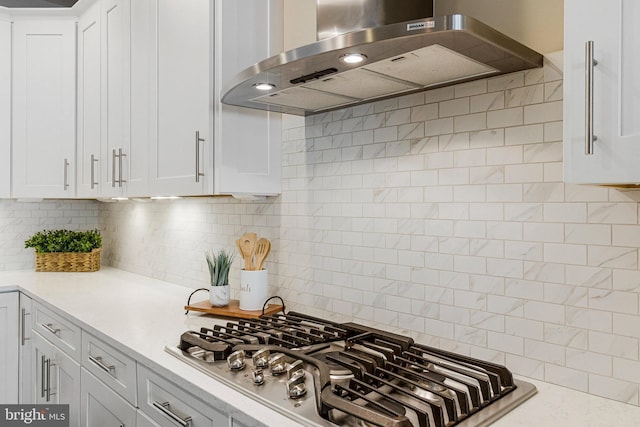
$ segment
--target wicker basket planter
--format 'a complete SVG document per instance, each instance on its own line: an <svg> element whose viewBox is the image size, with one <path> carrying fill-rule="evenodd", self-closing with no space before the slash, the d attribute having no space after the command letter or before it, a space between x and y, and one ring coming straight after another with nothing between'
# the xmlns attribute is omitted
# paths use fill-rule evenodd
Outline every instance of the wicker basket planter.
<svg viewBox="0 0 640 427"><path fill-rule="evenodd" d="M101 248L94 249L90 252L58 252L36 253L35 264L35 272L92 272L100 270L100 258Z"/></svg>

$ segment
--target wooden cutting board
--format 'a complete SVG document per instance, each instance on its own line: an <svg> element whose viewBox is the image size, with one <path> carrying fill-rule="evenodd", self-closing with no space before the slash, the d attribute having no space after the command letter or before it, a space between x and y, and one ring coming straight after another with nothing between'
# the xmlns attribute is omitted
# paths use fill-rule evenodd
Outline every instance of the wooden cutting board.
<svg viewBox="0 0 640 427"><path fill-rule="evenodd" d="M208 299L188 305L184 306L185 310L201 312L213 315L235 318L248 319L257 318L262 314L262 310L257 310L253 311L243 310L239 309L239 300L230 300L229 306L217 307L212 306ZM274 314L280 312L282 309L282 305L270 304L264 309L264 314Z"/></svg>

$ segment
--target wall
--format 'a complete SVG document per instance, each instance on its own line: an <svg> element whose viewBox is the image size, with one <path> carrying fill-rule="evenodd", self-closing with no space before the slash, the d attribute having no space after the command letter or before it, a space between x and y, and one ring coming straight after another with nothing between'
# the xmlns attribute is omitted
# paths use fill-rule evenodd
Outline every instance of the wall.
<svg viewBox="0 0 640 427"><path fill-rule="evenodd" d="M434 0L434 9L435 15L446 15L458 13L473 17L508 35L523 44L541 53L545 54L558 51L563 49L563 27L564 5L562 0ZM315 15L316 11L316 0L285 0L284 17L285 25L284 32L285 50L316 41Z"/></svg>
<svg viewBox="0 0 640 427"><path fill-rule="evenodd" d="M0 199L0 270L34 269L34 258L33 249L24 249L24 241L36 232L45 229L65 228L75 230L93 229L98 227L98 203L94 201L80 200L66 200L62 201L50 200L38 202L21 202L14 200Z"/></svg>
<svg viewBox="0 0 640 427"><path fill-rule="evenodd" d="M245 231L255 231L273 240L273 251L268 263L272 292L284 297L289 308L341 320L353 320L413 336L421 342L503 363L516 373L628 403L638 405L640 330L638 249L640 245L637 193L597 187L569 185L562 182L562 80L554 68L546 67L304 118L285 117L282 196L252 203L223 198L101 205L100 222L105 231L107 260L115 266L197 288L208 283L203 253L207 248L229 247ZM236 277L240 266L237 262L231 276Z"/></svg>

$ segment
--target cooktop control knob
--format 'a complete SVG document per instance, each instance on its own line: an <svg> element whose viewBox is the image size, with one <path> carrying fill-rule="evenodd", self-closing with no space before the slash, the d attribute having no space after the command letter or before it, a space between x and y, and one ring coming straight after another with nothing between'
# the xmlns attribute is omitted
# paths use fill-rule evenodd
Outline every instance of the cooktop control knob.
<svg viewBox="0 0 640 427"><path fill-rule="evenodd" d="M229 368L234 371L240 370L244 369L245 365L245 354L244 350L239 350L230 354L227 358L227 363Z"/></svg>
<svg viewBox="0 0 640 427"><path fill-rule="evenodd" d="M252 357L254 368L264 368L268 367L269 361L270 351L267 349L262 349L255 352Z"/></svg>
<svg viewBox="0 0 640 427"><path fill-rule="evenodd" d="M297 360L291 364L287 370L287 378L291 380L294 376L299 375L305 376L304 366L302 360Z"/></svg>
<svg viewBox="0 0 640 427"><path fill-rule="evenodd" d="M269 367L273 375L280 375L286 373L286 356L282 353L277 353L270 356L269 361Z"/></svg>
<svg viewBox="0 0 640 427"><path fill-rule="evenodd" d="M265 382L264 374L262 369L256 369L252 370L252 378L255 385L261 385Z"/></svg>
<svg viewBox="0 0 640 427"><path fill-rule="evenodd" d="M286 385L288 396L292 399L298 399L306 394L305 377L302 372L297 372L291 379L287 380Z"/></svg>

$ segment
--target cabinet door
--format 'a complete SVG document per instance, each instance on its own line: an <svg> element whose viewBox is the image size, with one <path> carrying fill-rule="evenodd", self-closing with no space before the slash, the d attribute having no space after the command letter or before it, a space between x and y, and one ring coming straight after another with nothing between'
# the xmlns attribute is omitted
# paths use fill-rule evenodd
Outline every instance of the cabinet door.
<svg viewBox="0 0 640 427"><path fill-rule="evenodd" d="M241 193L270 195L281 193L281 114L255 110L226 105L220 103L224 88L233 80L237 73L265 59L282 51L282 2L278 0L242 0L231 2L216 0L215 21L215 103L215 155L213 156L215 173L214 192L218 194L230 194Z"/></svg>
<svg viewBox="0 0 640 427"><path fill-rule="evenodd" d="M59 349L38 334L34 332L32 342L32 367L34 374L34 399L36 404L69 404L69 411L70 427L79 427L80 387L80 365Z"/></svg>
<svg viewBox="0 0 640 427"><path fill-rule="evenodd" d="M130 7L129 0L102 0L92 5L79 19L78 44L78 195L84 197L119 197L125 194L130 175Z"/></svg>
<svg viewBox="0 0 640 427"><path fill-rule="evenodd" d="M152 112L156 110L151 104L152 96L156 89L152 84L150 77L156 73L151 71L151 64L155 64L155 38L152 30L155 26L156 20L150 11L155 10L152 3L156 0L136 0L130 3L131 25L130 40L131 60L130 93L130 154L128 158L129 169L126 195L132 197L138 197L149 196L149 165L150 141Z"/></svg>
<svg viewBox="0 0 640 427"><path fill-rule="evenodd" d="M83 427L132 427L136 426L136 409L83 368L81 368L81 420L80 425Z"/></svg>
<svg viewBox="0 0 640 427"><path fill-rule="evenodd" d="M101 43L102 71L102 94L101 98L102 110L102 157L106 166L102 171L102 179L101 196L118 197L126 193L126 189L130 174L130 92L130 5L129 0L101 0Z"/></svg>
<svg viewBox="0 0 640 427"><path fill-rule="evenodd" d="M89 8L79 19L78 26L78 117L77 152L77 193L79 197L98 197L101 186L105 185L100 178L102 169L106 169L105 159L101 152L101 64L100 39L101 35L100 4L96 3Z"/></svg>
<svg viewBox="0 0 640 427"><path fill-rule="evenodd" d="M12 149L12 197L30 197L69 198L75 196L75 145L76 25L73 20L60 19L45 21L15 21L13 25L13 103L12 130L13 134Z"/></svg>
<svg viewBox="0 0 640 427"><path fill-rule="evenodd" d="M24 404L35 404L33 390L33 374L31 362L32 344L32 299L21 292L19 296L20 316L20 327L19 376L19 403Z"/></svg>
<svg viewBox="0 0 640 427"><path fill-rule="evenodd" d="M4 403L13 404L18 403L18 365L19 340L18 336L19 324L18 305L19 307L18 292L11 292L9 293L0 293L0 342L4 344L0 348L0 379L0 402Z"/></svg>
<svg viewBox="0 0 640 427"><path fill-rule="evenodd" d="M11 24L8 17L0 16L0 198L6 198L10 197L11 161L11 91Z"/></svg>
<svg viewBox="0 0 640 427"><path fill-rule="evenodd" d="M640 83L637 79L636 72L640 67L640 57L636 54L640 49L640 40L637 36L637 23L640 18L640 4L632 0L615 0L607 2L592 0L565 0L564 82L564 171L565 181L580 183L623 184L640 182L640 170L637 166L637 160L640 156L640 122L637 118L640 113ZM590 155L585 155L586 123L586 110L587 105L585 79L586 68L585 45L587 41L594 41L594 57L598 64L593 67L594 85L593 100L593 133L598 137L594 144L594 152Z"/></svg>
<svg viewBox="0 0 640 427"><path fill-rule="evenodd" d="M174 0L154 0L150 11L155 20L154 35L157 55L151 85L157 89L151 103L156 110L152 114L152 132L150 136L150 183L152 195L160 196L181 195L200 195L206 192L206 180L213 179L204 175L204 145L211 145L211 86L212 76L210 64L212 5L208 0L191 0L187 2ZM196 141L196 133L203 141Z"/></svg>

